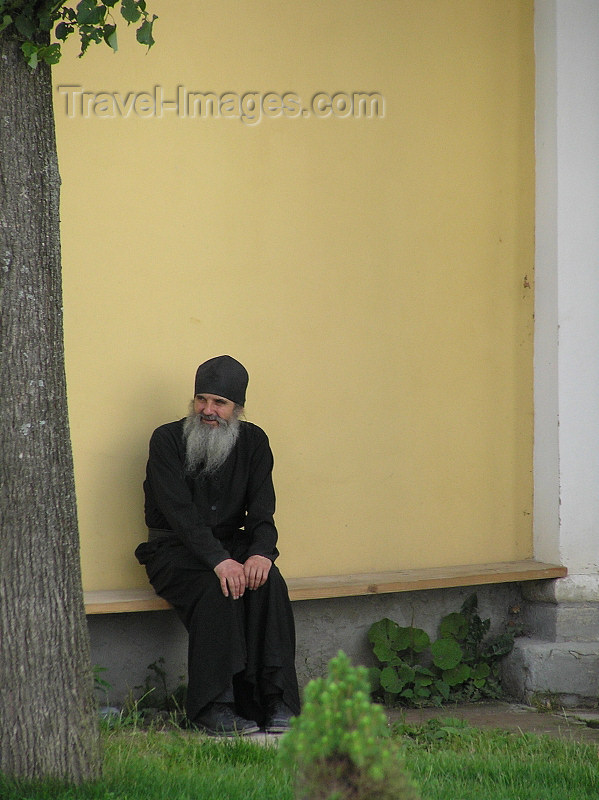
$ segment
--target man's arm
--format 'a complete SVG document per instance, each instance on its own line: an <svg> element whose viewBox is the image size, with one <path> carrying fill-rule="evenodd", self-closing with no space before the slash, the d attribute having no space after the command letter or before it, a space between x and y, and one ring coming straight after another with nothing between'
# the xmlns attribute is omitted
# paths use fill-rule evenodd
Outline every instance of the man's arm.
<svg viewBox="0 0 599 800"><path fill-rule="evenodd" d="M272 564L278 555L276 545L278 534L274 523L275 495L272 478L274 460L266 434L261 429L254 427L255 440L251 458L250 473L247 491L247 503L245 529L250 538L247 557L244 566L247 588L256 590L266 582Z"/></svg>
<svg viewBox="0 0 599 800"><path fill-rule="evenodd" d="M266 434L260 428L254 427L255 440L252 451L246 499L247 505L246 509L245 530L249 538L248 558L252 556L262 556L273 562L279 554L276 546L278 535L274 522L275 502L275 494L272 477L274 460Z"/></svg>

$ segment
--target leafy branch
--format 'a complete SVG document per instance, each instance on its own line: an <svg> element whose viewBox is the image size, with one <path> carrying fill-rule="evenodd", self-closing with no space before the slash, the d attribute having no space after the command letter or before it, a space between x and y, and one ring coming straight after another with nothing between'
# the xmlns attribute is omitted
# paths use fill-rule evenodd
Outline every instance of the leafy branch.
<svg viewBox="0 0 599 800"><path fill-rule="evenodd" d="M61 56L61 44L73 33L78 32L81 47L79 57L83 56L91 43L106 43L114 52L118 50L116 18L112 15L116 6L120 6L120 14L127 24L138 24L136 38L139 43L149 48L154 44L153 25L158 16L148 13L145 0L81 0L75 7L65 4L65 0L54 1L24 0L0 0L0 36L11 36L21 42L21 49L29 66L34 70L41 61L51 65L58 63ZM49 43L53 29L57 42Z"/></svg>

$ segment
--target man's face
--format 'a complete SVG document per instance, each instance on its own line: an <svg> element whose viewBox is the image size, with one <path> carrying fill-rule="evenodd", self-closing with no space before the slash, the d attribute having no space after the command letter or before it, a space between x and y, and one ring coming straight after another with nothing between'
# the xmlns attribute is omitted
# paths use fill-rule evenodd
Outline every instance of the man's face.
<svg viewBox="0 0 599 800"><path fill-rule="evenodd" d="M227 423L234 417L236 407L235 403L228 399L220 396L207 393L195 395L193 406L195 414L200 416L201 422L206 425L213 427L218 427L220 420Z"/></svg>

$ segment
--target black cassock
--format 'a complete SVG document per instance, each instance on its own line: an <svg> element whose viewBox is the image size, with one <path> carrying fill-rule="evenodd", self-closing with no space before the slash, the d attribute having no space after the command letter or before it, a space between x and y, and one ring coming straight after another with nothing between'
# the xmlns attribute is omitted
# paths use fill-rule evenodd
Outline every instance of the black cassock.
<svg viewBox="0 0 599 800"><path fill-rule="evenodd" d="M214 567L228 557L243 563L251 555L263 555L274 561L277 556L277 532L274 522L275 495L272 482L273 459L266 433L251 423L241 421L238 440L224 464L209 477L186 473L183 419L160 427L152 435L144 489L146 522L150 530L150 540L138 546L134 554L144 566L155 591L173 605L189 634L187 715L192 721L204 707L233 685L238 712L260 723L263 719L263 699L266 694L282 692L284 701L296 715L301 710L295 667L295 635L293 615L286 585L277 567L273 563L266 583L257 590L247 590L239 600L224 597Z"/></svg>

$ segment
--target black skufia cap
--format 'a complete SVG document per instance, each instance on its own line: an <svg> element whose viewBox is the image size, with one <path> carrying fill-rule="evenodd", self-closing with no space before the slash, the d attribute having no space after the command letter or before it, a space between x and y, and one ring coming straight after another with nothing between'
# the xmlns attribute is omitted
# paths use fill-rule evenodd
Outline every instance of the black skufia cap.
<svg viewBox="0 0 599 800"><path fill-rule="evenodd" d="M248 372L242 364L230 356L224 355L210 359L198 367L195 379L195 390L194 395L205 393L217 395L228 399L241 406L245 406L245 394L249 379Z"/></svg>

